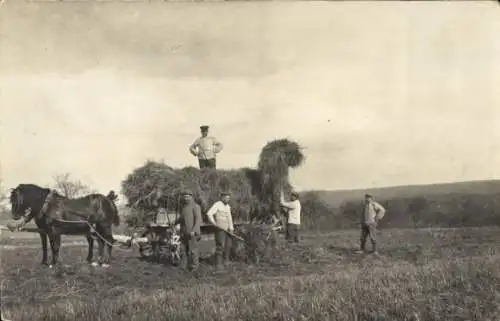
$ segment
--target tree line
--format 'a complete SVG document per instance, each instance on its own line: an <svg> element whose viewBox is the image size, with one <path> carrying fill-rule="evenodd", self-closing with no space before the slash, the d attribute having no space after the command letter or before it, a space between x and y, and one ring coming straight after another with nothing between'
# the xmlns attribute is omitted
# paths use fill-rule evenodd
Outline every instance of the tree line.
<svg viewBox="0 0 500 321"><path fill-rule="evenodd" d="M427 196L399 197L378 200L387 210L385 217L380 223L380 228L420 228L437 227L441 228L462 227L500 226L500 193L493 193L489 194L463 194L459 193ZM311 192L303 195L304 224L306 228L314 230L328 230L358 228L362 213L362 200L356 201L352 200L346 201L337 206L331 206L328 202Z"/></svg>

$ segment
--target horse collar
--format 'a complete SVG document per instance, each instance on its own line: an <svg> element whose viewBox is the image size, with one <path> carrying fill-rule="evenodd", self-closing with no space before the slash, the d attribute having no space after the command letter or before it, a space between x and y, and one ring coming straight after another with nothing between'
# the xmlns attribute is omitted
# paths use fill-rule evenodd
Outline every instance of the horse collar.
<svg viewBox="0 0 500 321"><path fill-rule="evenodd" d="M42 206L39 211L38 216L41 216L45 212L47 208L49 203L53 197L53 196L56 192L54 190L50 190L46 197L45 196L44 202ZM36 214L34 213L32 208L30 206L26 211L25 215L24 216L25 221L31 220Z"/></svg>

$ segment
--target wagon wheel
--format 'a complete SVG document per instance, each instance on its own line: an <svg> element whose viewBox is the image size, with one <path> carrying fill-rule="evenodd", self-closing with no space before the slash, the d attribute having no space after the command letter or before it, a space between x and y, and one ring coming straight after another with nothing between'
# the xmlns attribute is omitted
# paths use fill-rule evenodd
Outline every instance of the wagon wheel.
<svg viewBox="0 0 500 321"><path fill-rule="evenodd" d="M141 237L146 238L148 238L149 241L146 243L140 243L139 246L139 252L141 256L142 257L147 259L153 257L153 244L154 236L155 236L153 231L147 230L141 234Z"/></svg>
<svg viewBox="0 0 500 321"><path fill-rule="evenodd" d="M165 242L166 241L162 240L154 245L158 246L158 251L156 257L154 258L158 261L168 260L170 252L168 246Z"/></svg>
<svg viewBox="0 0 500 321"><path fill-rule="evenodd" d="M173 265L176 266L180 264L181 257L180 256L180 251L170 247L168 244L161 244L159 249L159 253L160 259L167 261L168 263Z"/></svg>
<svg viewBox="0 0 500 321"><path fill-rule="evenodd" d="M141 257L145 258L149 258L151 257L153 252L152 248L152 244L148 243L144 243L144 244L139 245L139 250Z"/></svg>
<svg viewBox="0 0 500 321"><path fill-rule="evenodd" d="M143 243L139 244L139 252L142 258L148 258L152 257L153 253L153 247L152 243L148 242L149 243Z"/></svg>
<svg viewBox="0 0 500 321"><path fill-rule="evenodd" d="M169 258L170 264L176 266L180 265L182 258L182 254L181 250L180 245L176 246L171 246L171 248L169 250Z"/></svg>
<svg viewBox="0 0 500 321"><path fill-rule="evenodd" d="M139 251L142 258L151 259L157 262L166 261L173 265L179 265L181 259L180 250L180 246L172 246L170 243L170 239L169 234L166 229L162 228L154 227L155 228L150 228L140 236L148 239L148 243L141 243L139 246Z"/></svg>
<svg viewBox="0 0 500 321"><path fill-rule="evenodd" d="M173 241L171 233L164 233L160 246L159 250L160 256L170 263L172 265L176 266L180 264L181 258L180 244L178 240L171 243Z"/></svg>

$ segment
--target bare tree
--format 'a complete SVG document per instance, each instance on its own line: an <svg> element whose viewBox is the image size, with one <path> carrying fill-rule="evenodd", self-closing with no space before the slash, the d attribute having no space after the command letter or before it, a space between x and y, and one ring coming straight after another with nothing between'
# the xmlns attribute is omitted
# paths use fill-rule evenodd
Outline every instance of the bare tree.
<svg viewBox="0 0 500 321"><path fill-rule="evenodd" d="M83 196L90 193L94 192L89 186L83 183L77 179L73 179L69 173L64 173L62 174L58 174L53 177L54 181L53 188L59 192L62 195L69 198L75 198Z"/></svg>

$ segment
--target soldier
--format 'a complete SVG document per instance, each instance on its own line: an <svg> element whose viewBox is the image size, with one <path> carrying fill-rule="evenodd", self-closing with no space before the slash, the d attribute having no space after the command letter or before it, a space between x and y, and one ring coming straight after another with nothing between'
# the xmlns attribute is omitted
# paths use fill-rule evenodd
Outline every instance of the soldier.
<svg viewBox="0 0 500 321"><path fill-rule="evenodd" d="M230 193L223 192L221 195L221 200L214 203L207 213L208 221L217 227L215 234L216 254L215 252L216 267L221 268L223 264L225 264L230 257L232 245L232 239L231 235L234 231L234 229L230 204L229 206L230 197Z"/></svg>
<svg viewBox="0 0 500 321"><path fill-rule="evenodd" d="M189 149L192 155L198 157L200 169L207 168L216 168L216 154L220 152L223 148L223 146L216 138L212 136L208 136L209 126L203 125L205 126L200 126L201 133L201 137L195 140Z"/></svg>
<svg viewBox="0 0 500 321"><path fill-rule="evenodd" d="M360 249L356 252L361 254L365 252L365 247L366 241L369 235L373 248L373 254L377 254L377 240L376 236L377 232L377 225L380 220L384 217L385 213L385 208L377 202L373 200L373 196L369 194L365 194L365 198L362 216L361 219L361 226Z"/></svg>
<svg viewBox="0 0 500 321"><path fill-rule="evenodd" d="M180 224L180 229L181 241L183 245L183 253L181 261L181 265L183 268L187 267L192 270L196 270L199 266L199 253L198 244L201 239L201 235L200 226L202 222L201 207L194 201L192 192L189 190L185 190L182 192L183 202L179 219L174 224Z"/></svg>

